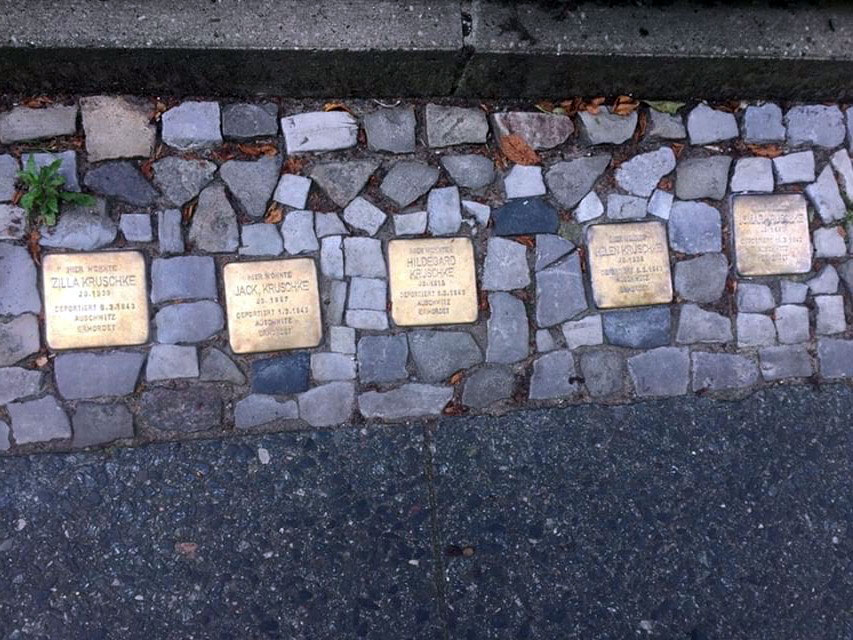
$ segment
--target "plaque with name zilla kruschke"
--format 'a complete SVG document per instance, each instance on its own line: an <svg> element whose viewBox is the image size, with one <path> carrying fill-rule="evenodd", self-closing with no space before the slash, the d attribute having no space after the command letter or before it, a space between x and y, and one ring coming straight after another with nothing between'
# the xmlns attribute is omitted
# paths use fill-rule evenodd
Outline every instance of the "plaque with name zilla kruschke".
<svg viewBox="0 0 853 640"><path fill-rule="evenodd" d="M749 195L735 196L732 203L735 253L737 271L743 276L756 276L806 273L811 269L812 251L808 222L806 201L801 194L778 194L774 195Z"/></svg>

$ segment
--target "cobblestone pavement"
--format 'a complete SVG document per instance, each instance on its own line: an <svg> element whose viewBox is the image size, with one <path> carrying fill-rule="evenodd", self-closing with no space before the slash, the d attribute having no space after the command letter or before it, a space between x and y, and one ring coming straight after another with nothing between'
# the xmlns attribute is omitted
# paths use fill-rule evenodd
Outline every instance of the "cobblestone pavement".
<svg viewBox="0 0 853 640"><path fill-rule="evenodd" d="M401 421L450 414L499 414L518 408L594 402L627 403L646 398L692 394L737 395L786 380L841 381L853 378L850 289L853 285L848 200L853 195L852 114L836 105L727 104L647 105L621 116L606 106L569 115L538 112L533 105L355 101L324 111L322 102L278 100L251 103L88 96L31 107L5 99L0 107L0 450L16 453L216 436L237 430L273 431ZM136 249L145 260L150 332L146 344L114 348L55 350L46 345L42 273L30 253L14 174L31 155L40 166L58 157L69 188L97 195L95 207L64 207L57 227L40 229L40 254ZM239 356L229 346L222 270L228 263L295 256L312 258L318 266L323 325L319 347ZM476 322L446 326L400 326L389 301L388 241L394 237L466 237L473 243L478 290ZM733 194L789 194L809 209L802 236L781 238L804 247L802 274L745 277L734 259ZM590 282L591 260L614 255L589 247L590 225L633 222L659 227L663 244L638 246L636 255L661 248L662 264L654 267L666 288L655 306L612 308ZM623 265L599 271L618 280Z"/></svg>
<svg viewBox="0 0 853 640"><path fill-rule="evenodd" d="M215 638L355 639L658 638L756 640L853 638L853 549L851 545L853 441L850 428L853 394L848 386L784 385L732 402L686 396L618 406L591 405L515 412L503 417L442 418L432 423L270 434L96 451L8 457L0 467L0 637L12 639Z"/></svg>

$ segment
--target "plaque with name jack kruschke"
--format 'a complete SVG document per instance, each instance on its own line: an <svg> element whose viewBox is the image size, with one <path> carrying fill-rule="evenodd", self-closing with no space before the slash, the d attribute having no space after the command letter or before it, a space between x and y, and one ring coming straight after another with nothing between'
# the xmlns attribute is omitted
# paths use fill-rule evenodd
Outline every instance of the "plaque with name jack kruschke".
<svg viewBox="0 0 853 640"><path fill-rule="evenodd" d="M805 197L800 194L734 195L732 202L735 256L737 271L744 276L756 276L807 273L811 268L812 254Z"/></svg>

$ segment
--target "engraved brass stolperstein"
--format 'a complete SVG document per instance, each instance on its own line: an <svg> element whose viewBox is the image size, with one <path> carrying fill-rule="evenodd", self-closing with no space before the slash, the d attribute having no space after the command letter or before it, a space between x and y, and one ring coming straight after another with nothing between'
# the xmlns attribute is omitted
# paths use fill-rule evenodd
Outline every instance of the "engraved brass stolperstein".
<svg viewBox="0 0 853 640"><path fill-rule="evenodd" d="M777 194L773 195L750 195L734 196L732 204L735 253L737 271L743 276L756 276L807 273L811 267L812 250L809 233L806 202L801 194Z"/></svg>

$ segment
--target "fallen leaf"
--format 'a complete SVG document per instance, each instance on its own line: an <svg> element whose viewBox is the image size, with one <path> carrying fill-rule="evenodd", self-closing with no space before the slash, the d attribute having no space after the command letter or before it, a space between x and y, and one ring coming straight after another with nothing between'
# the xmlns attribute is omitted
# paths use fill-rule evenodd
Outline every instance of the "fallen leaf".
<svg viewBox="0 0 853 640"><path fill-rule="evenodd" d="M784 150L779 145L773 144L763 145L747 144L746 147L753 155L766 158L775 158L784 154Z"/></svg>
<svg viewBox="0 0 853 640"><path fill-rule="evenodd" d="M538 155L522 137L516 134L510 134L500 138L499 141L500 148L507 159L517 164L524 165L534 165L538 164L542 161Z"/></svg>
<svg viewBox="0 0 853 640"><path fill-rule="evenodd" d="M484 290L480 290L478 298L478 309L481 311L487 311L489 308L488 297Z"/></svg>
<svg viewBox="0 0 853 640"><path fill-rule="evenodd" d="M685 146L684 144L680 143L673 143L670 145L677 159L679 157L683 150Z"/></svg>
<svg viewBox="0 0 853 640"><path fill-rule="evenodd" d="M265 144L258 144L254 145L246 144L238 144L237 148L242 153L251 157L255 157L276 155L278 152L278 148L273 144L267 143Z"/></svg>
<svg viewBox="0 0 853 640"><path fill-rule="evenodd" d="M329 102L324 104L323 109L324 112L337 111L344 111L353 115L351 110L342 102Z"/></svg>
<svg viewBox="0 0 853 640"><path fill-rule="evenodd" d="M660 179L658 184L658 188L667 191L671 192L674 186L673 182L673 178L669 176Z"/></svg>
<svg viewBox="0 0 853 640"><path fill-rule="evenodd" d="M443 415L452 416L457 416L466 413L467 409L460 403L455 402L451 400L445 407L442 411Z"/></svg>
<svg viewBox="0 0 853 640"><path fill-rule="evenodd" d="M195 559L198 548L198 544L193 542L176 542L175 545L175 551L180 554L190 559Z"/></svg>
<svg viewBox="0 0 853 640"><path fill-rule="evenodd" d="M553 113L555 106L552 102L548 101L542 101L534 105L536 109L542 112L547 113Z"/></svg>
<svg viewBox="0 0 853 640"><path fill-rule="evenodd" d="M648 115L645 111L641 111L638 115L638 123L632 140L636 143L640 141L645 134L647 128L648 122Z"/></svg>
<svg viewBox="0 0 853 640"><path fill-rule="evenodd" d="M194 215L198 202L197 200L196 200L189 203L183 208L182 213L182 219L185 224L190 222Z"/></svg>
<svg viewBox="0 0 853 640"><path fill-rule="evenodd" d="M522 289L518 289L511 292L513 296L525 302L532 302L532 297L530 292L526 290Z"/></svg>
<svg viewBox="0 0 853 640"><path fill-rule="evenodd" d="M672 115L674 115L686 104L682 102L666 101L644 101L648 106L656 111Z"/></svg>
<svg viewBox="0 0 853 640"><path fill-rule="evenodd" d="M35 264L40 266L41 262L41 250L39 242L40 238L39 228L33 227L30 231L27 238L27 248Z"/></svg>
<svg viewBox="0 0 853 640"><path fill-rule="evenodd" d="M605 101L605 97L597 97L587 102L581 102L581 105L578 110L588 112L594 115L598 113L601 105L603 105Z"/></svg>
<svg viewBox="0 0 853 640"><path fill-rule="evenodd" d="M152 180L153 176L153 159L149 159L142 163L140 170L144 177L149 180Z"/></svg>
<svg viewBox="0 0 853 640"><path fill-rule="evenodd" d="M302 156L288 156L283 165L282 173L300 174L306 163L306 158Z"/></svg>
<svg viewBox="0 0 853 640"><path fill-rule="evenodd" d="M617 97L610 111L614 114L622 116L627 116L636 111L639 106L639 101L636 100L628 96L622 95Z"/></svg>
<svg viewBox="0 0 853 640"><path fill-rule="evenodd" d="M12 200L12 204L16 206L18 205L21 198L25 193L25 191L19 189L14 192Z"/></svg>
<svg viewBox="0 0 853 640"><path fill-rule="evenodd" d="M533 236L527 235L518 236L514 237L514 240L519 243L522 244L528 248L533 249L535 246L535 240Z"/></svg>
<svg viewBox="0 0 853 640"><path fill-rule="evenodd" d="M26 107L34 109L38 109L43 108L50 105L54 103L53 99L47 96L35 96L23 99L20 104Z"/></svg>
<svg viewBox="0 0 853 640"><path fill-rule="evenodd" d="M211 151L210 155L212 158L220 163L222 163L232 159L236 156L236 152L231 145L226 144L218 149Z"/></svg>
<svg viewBox="0 0 853 640"><path fill-rule="evenodd" d="M38 368L42 368L46 366L49 360L47 355L41 354L35 359L35 363Z"/></svg>
<svg viewBox="0 0 853 640"><path fill-rule="evenodd" d="M464 370L460 370L455 373L451 376L449 380L449 384L454 385L458 384L463 378L464 374Z"/></svg>
<svg viewBox="0 0 853 640"><path fill-rule="evenodd" d="M729 101L726 101L712 106L717 110L722 111L733 113L741 109L742 105L741 101L733 100Z"/></svg>
<svg viewBox="0 0 853 640"><path fill-rule="evenodd" d="M280 223L283 219L284 215L284 210L280 205L276 204L271 204L266 213L263 219L265 223L276 224Z"/></svg>

